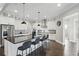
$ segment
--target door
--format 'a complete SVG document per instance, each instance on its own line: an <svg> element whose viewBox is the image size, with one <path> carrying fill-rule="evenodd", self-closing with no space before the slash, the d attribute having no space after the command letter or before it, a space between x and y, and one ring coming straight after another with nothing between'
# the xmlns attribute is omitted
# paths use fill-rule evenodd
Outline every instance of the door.
<svg viewBox="0 0 79 59"><path fill-rule="evenodd" d="M78 21L78 13L76 13L71 15L70 15L63 18L63 41L65 45L64 54L64 55L71 56L76 56L78 53L78 42L77 33L78 29L77 31L77 25L79 24L75 23Z"/></svg>

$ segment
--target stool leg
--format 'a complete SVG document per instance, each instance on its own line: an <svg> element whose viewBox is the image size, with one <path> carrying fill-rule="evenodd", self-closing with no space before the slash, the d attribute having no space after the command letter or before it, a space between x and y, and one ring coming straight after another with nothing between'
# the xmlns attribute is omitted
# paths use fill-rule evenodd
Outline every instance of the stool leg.
<svg viewBox="0 0 79 59"><path fill-rule="evenodd" d="M40 47L40 51L39 56L41 53L41 49L42 51L41 47L42 49L42 43L41 41Z"/></svg>
<svg viewBox="0 0 79 59"><path fill-rule="evenodd" d="M38 43L38 48L37 53L39 57L39 45Z"/></svg>
<svg viewBox="0 0 79 59"><path fill-rule="evenodd" d="M23 55L23 50L22 52L22 57Z"/></svg>
<svg viewBox="0 0 79 59"><path fill-rule="evenodd" d="M42 43L42 53L43 51L43 41Z"/></svg>
<svg viewBox="0 0 79 59"><path fill-rule="evenodd" d="M26 57L27 55L27 48L26 50Z"/></svg>
<svg viewBox="0 0 79 59"><path fill-rule="evenodd" d="M37 53L39 57L39 54L40 44L38 44L38 46ZM40 42L39 41L39 43L40 43Z"/></svg>
<svg viewBox="0 0 79 59"><path fill-rule="evenodd" d="M39 56L40 50L40 41L38 46L39 46L38 52L38 56Z"/></svg>
<svg viewBox="0 0 79 59"><path fill-rule="evenodd" d="M29 56L30 54L30 47L29 49Z"/></svg>
<svg viewBox="0 0 79 59"><path fill-rule="evenodd" d="M41 48L41 52L42 54L42 49L43 43L41 42L42 43Z"/></svg>
<svg viewBox="0 0 79 59"><path fill-rule="evenodd" d="M30 54L30 47L29 49L29 53L27 54L27 48L26 51L26 55L31 55Z"/></svg>
<svg viewBox="0 0 79 59"><path fill-rule="evenodd" d="M35 51L34 49L34 55L33 53L34 57L36 54L36 50ZM36 49L36 47L34 44L34 48Z"/></svg>
<svg viewBox="0 0 79 59"><path fill-rule="evenodd" d="M37 55L37 49L38 51L37 46L39 45L36 45L36 57Z"/></svg>
<svg viewBox="0 0 79 59"><path fill-rule="evenodd" d="M40 51L40 56L42 53L42 40L41 42Z"/></svg>
<svg viewBox="0 0 79 59"><path fill-rule="evenodd" d="M18 54L18 48L17 50L17 56Z"/></svg>
<svg viewBox="0 0 79 59"><path fill-rule="evenodd" d="M36 46L36 56L38 56L38 43Z"/></svg>
<svg viewBox="0 0 79 59"><path fill-rule="evenodd" d="M32 47L30 47L30 57L32 52Z"/></svg>
<svg viewBox="0 0 79 59"><path fill-rule="evenodd" d="M46 42L46 49L47 47L47 40Z"/></svg>
<svg viewBox="0 0 79 59"><path fill-rule="evenodd" d="M35 57L36 55L36 44L35 46Z"/></svg>

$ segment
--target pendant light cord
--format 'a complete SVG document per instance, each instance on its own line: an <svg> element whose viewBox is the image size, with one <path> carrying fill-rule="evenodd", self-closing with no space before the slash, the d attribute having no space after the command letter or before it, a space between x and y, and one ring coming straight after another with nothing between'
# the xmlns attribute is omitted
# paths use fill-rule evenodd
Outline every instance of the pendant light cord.
<svg viewBox="0 0 79 59"><path fill-rule="evenodd" d="M25 3L23 3L23 22L25 19Z"/></svg>
<svg viewBox="0 0 79 59"><path fill-rule="evenodd" d="M23 3L23 20L22 24L26 24L25 19L25 3Z"/></svg>

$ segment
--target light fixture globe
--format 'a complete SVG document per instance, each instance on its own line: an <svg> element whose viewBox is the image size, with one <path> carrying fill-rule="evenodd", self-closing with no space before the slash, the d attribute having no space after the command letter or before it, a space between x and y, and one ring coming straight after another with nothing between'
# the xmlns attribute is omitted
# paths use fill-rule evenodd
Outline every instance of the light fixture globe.
<svg viewBox="0 0 79 59"><path fill-rule="evenodd" d="M22 24L26 24L26 22L24 21L22 22L20 23Z"/></svg>

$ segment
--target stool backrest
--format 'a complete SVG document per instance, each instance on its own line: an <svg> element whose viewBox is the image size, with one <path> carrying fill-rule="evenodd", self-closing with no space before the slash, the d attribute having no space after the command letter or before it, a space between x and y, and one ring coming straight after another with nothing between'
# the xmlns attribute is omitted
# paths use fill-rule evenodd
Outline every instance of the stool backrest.
<svg viewBox="0 0 79 59"><path fill-rule="evenodd" d="M31 43L31 41L26 41L28 42L24 42L23 45L25 48L26 46L30 47Z"/></svg>
<svg viewBox="0 0 79 59"><path fill-rule="evenodd" d="M48 34L46 39L50 37L49 36Z"/></svg>
<svg viewBox="0 0 79 59"><path fill-rule="evenodd" d="M45 38L45 34L42 39L44 40Z"/></svg>
<svg viewBox="0 0 79 59"><path fill-rule="evenodd" d="M40 39L40 37L37 37L35 41L36 44L39 43Z"/></svg>

